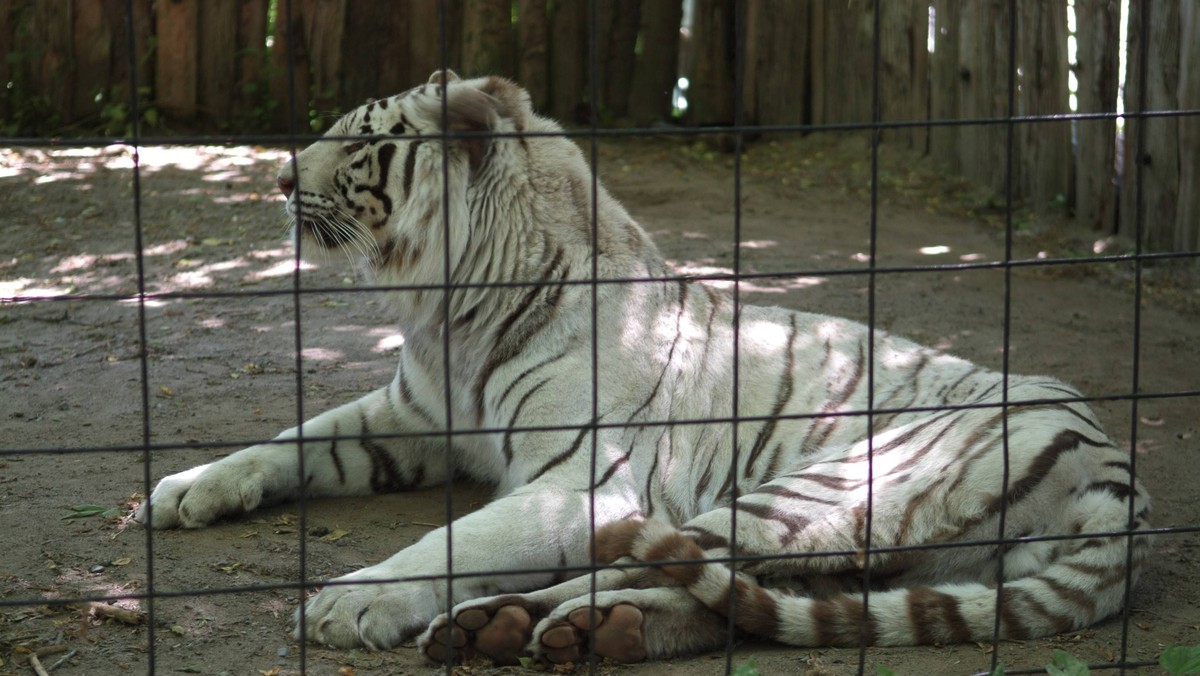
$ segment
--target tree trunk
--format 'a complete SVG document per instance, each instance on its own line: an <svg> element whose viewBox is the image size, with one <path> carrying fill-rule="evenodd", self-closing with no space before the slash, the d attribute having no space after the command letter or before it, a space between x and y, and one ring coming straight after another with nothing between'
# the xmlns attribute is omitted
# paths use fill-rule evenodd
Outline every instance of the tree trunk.
<svg viewBox="0 0 1200 676"><path fill-rule="evenodd" d="M1115 113L1118 90L1119 25L1119 0L1083 0L1076 3L1078 49L1076 59L1078 113ZM1114 182L1116 130L1115 119L1081 120L1077 124L1074 207L1075 221L1091 229L1111 232L1115 225L1116 189Z"/></svg>
<svg viewBox="0 0 1200 676"><path fill-rule="evenodd" d="M1126 138L1125 171L1123 183L1121 231L1134 238L1138 230L1138 207L1140 203L1141 237L1145 252L1160 252L1173 250L1179 190L1179 132L1178 117L1127 118L1125 128ZM1130 0L1129 49L1125 109L1133 113L1142 112L1141 97L1145 88L1145 111L1178 110L1177 90L1179 82L1181 46L1180 37L1180 0L1153 0L1150 5L1150 21L1145 32L1148 39L1144 80L1142 76L1142 13L1145 0Z"/></svg>
<svg viewBox="0 0 1200 676"><path fill-rule="evenodd" d="M155 78L156 101L166 114L180 120L190 120L195 117L197 104L198 54L198 40L199 0L179 0L174 2L160 2L155 4L157 40Z"/></svg>
<svg viewBox="0 0 1200 676"><path fill-rule="evenodd" d="M960 25L960 0L934 0L934 51L931 56L930 75L930 119L934 122L929 131L929 151L931 156L940 167L951 173L960 173L960 160L958 146L961 127L954 125L937 125L938 121L949 121L958 119L962 108L961 98L964 75L961 71L960 44L962 40Z"/></svg>
<svg viewBox="0 0 1200 676"><path fill-rule="evenodd" d="M519 0L518 13L518 30L517 77L520 83L529 93L535 110L545 110L548 104L548 62L549 26L546 0Z"/></svg>
<svg viewBox="0 0 1200 676"><path fill-rule="evenodd" d="M751 124L768 125L788 125L804 123L809 117L806 113L809 100L806 80L810 65L809 38L811 23L811 8L808 0L749 0L746 9L746 64L744 100L746 109L746 121Z"/></svg>
<svg viewBox="0 0 1200 676"><path fill-rule="evenodd" d="M1030 116L1069 114L1067 74L1067 32L1065 3L1040 0L1019 0L1018 61L1020 70L1019 115ZM1041 210L1062 202L1070 191L1069 185L1071 156L1071 123L1064 121L1021 124L1017 127L1019 144L1018 186L1020 197L1029 201L1033 208Z"/></svg>
<svg viewBox="0 0 1200 676"><path fill-rule="evenodd" d="M586 98L588 40L587 29L589 5L585 2L561 0L555 3L551 20L552 31L550 37L550 111L552 116L564 122L577 122L580 118L578 107Z"/></svg>
<svg viewBox="0 0 1200 676"><path fill-rule="evenodd" d="M695 0L692 34L693 65L692 70L688 75L690 83L688 98L689 103L687 117L689 124L695 126L729 125L734 121L734 3L730 0Z"/></svg>
<svg viewBox="0 0 1200 676"><path fill-rule="evenodd" d="M638 56L631 84L629 103L629 115L636 126L645 126L670 118L673 110L672 95L679 76L679 49L682 0L651 0L643 4L641 18L642 53Z"/></svg>

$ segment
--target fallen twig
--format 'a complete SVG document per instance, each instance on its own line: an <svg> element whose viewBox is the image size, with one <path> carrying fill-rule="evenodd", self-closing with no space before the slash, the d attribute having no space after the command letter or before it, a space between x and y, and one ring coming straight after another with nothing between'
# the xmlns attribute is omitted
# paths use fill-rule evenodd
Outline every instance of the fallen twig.
<svg viewBox="0 0 1200 676"><path fill-rule="evenodd" d="M77 649L72 649L65 655L57 660L47 668L47 672L52 671L65 662L70 659L77 653Z"/></svg>
<svg viewBox="0 0 1200 676"><path fill-rule="evenodd" d="M38 676L49 676L48 672L43 667L36 653L31 653L29 656L29 663L30 665Z"/></svg>
<svg viewBox="0 0 1200 676"><path fill-rule="evenodd" d="M82 610L89 611L99 618L110 618L125 624L136 625L144 623L146 618L144 614L136 611L132 611L118 606L92 602L78 606Z"/></svg>

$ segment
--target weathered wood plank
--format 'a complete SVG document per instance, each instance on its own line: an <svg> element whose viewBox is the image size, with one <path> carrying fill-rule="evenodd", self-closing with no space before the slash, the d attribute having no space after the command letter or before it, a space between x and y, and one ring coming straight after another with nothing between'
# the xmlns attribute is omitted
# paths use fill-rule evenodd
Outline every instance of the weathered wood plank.
<svg viewBox="0 0 1200 676"><path fill-rule="evenodd" d="M1115 0L1077 0L1075 7L1077 22L1077 52L1075 70L1078 82L1077 103L1079 113L1115 113L1118 93L1119 37L1119 2ZM1076 222L1094 230L1114 231L1116 203L1115 166L1116 119L1082 120L1077 123L1077 144L1073 203Z"/></svg>
<svg viewBox="0 0 1200 676"><path fill-rule="evenodd" d="M1064 115L1070 113L1068 102L1066 2L1048 2L1044 0L1020 0L1017 50L1020 76L1018 114L1024 116ZM1040 121L1018 125L1018 196L1037 210L1047 209L1062 202L1070 191L1070 172L1072 157L1070 121Z"/></svg>
<svg viewBox="0 0 1200 676"><path fill-rule="evenodd" d="M643 5L641 19L642 52L638 57L632 80L629 104L629 112L634 125L643 126L670 118L673 108L672 95L679 76L678 67L682 2L678 0L653 0Z"/></svg>
<svg viewBox="0 0 1200 676"><path fill-rule="evenodd" d="M465 0L462 46L462 61L466 76L471 77L487 75L515 76L513 65L513 38L511 20L511 0Z"/></svg>
<svg viewBox="0 0 1200 676"><path fill-rule="evenodd" d="M934 13L934 51L930 58L930 119L934 122L929 131L929 152L935 163L944 170L954 173L960 172L960 158L958 150L960 127L953 125L937 125L938 121L956 120L961 113L961 100L963 77L960 55L961 29L959 10L962 0L934 0L932 5Z"/></svg>
<svg viewBox="0 0 1200 676"><path fill-rule="evenodd" d="M1152 252L1171 251L1174 245L1179 187L1179 132L1178 117L1135 118L1126 118L1126 146L1121 209L1121 233L1136 238L1138 230L1138 204L1141 208L1140 231L1144 251ZM1141 78L1143 33L1142 13L1146 0L1130 0L1128 75L1126 81L1126 111L1133 112L1174 110L1178 108L1177 93L1180 69L1180 0L1150 0L1150 22L1145 28L1146 46L1145 79ZM1140 103L1144 86L1145 108Z"/></svg>
<svg viewBox="0 0 1200 676"><path fill-rule="evenodd" d="M811 3L806 0L751 0L746 6L746 69L743 94L746 110L746 121L751 124L770 125L802 124L806 119L806 109L810 102L805 80L810 67L809 46L809 34Z"/></svg>
<svg viewBox="0 0 1200 676"><path fill-rule="evenodd" d="M519 81L529 93L535 110L544 110L548 103L548 72L549 18L546 0L518 0L518 24L516 70Z"/></svg>
<svg viewBox="0 0 1200 676"><path fill-rule="evenodd" d="M198 68L199 89L198 100L198 110L205 119L219 128L228 125L231 119L237 74L238 35L239 9L237 0L207 0L200 6L199 21L197 26L199 63Z"/></svg>
<svg viewBox="0 0 1200 676"><path fill-rule="evenodd" d="M179 120L190 120L195 117L197 106L198 51L198 33L196 29L199 18L199 0L175 0L171 2L155 2L155 21L157 42L155 76L155 92L158 105L165 113Z"/></svg>

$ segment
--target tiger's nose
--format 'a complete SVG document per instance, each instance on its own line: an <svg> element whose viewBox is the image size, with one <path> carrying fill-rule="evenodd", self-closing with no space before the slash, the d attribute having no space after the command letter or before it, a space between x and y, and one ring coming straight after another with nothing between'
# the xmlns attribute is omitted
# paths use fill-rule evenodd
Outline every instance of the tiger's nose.
<svg viewBox="0 0 1200 676"><path fill-rule="evenodd" d="M277 178L277 185L279 189L286 197L290 197L295 188L295 182L291 177L280 174Z"/></svg>

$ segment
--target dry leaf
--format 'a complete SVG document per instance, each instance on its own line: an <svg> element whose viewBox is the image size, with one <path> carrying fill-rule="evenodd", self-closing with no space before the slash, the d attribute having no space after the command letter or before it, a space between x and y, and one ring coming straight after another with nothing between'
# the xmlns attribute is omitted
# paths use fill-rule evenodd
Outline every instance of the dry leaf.
<svg viewBox="0 0 1200 676"><path fill-rule="evenodd" d="M1161 426L1165 424L1165 420L1160 417L1156 417L1152 418L1143 416L1139 418L1140 422L1145 425L1153 427L1157 427Z"/></svg>
<svg viewBox="0 0 1200 676"><path fill-rule="evenodd" d="M256 530L252 530L244 532L239 536L244 539L258 536L259 532Z"/></svg>
<svg viewBox="0 0 1200 676"><path fill-rule="evenodd" d="M1136 622L1135 625L1139 628L1146 631L1153 629L1153 624L1144 622Z"/></svg>
<svg viewBox="0 0 1200 676"><path fill-rule="evenodd" d="M339 540L350 533L349 531L338 529L334 529L334 530L318 539L322 541L333 542Z"/></svg>
<svg viewBox="0 0 1200 676"><path fill-rule="evenodd" d="M172 389L166 386L160 386L160 392L163 396L167 397L171 397L173 394Z"/></svg>
<svg viewBox="0 0 1200 676"><path fill-rule="evenodd" d="M131 557L121 557L111 562L111 565L117 566L121 566L128 565L132 561Z"/></svg>
<svg viewBox="0 0 1200 676"><path fill-rule="evenodd" d="M177 624L170 627L170 631L174 634L181 636L186 635L186 630L180 625Z"/></svg>

